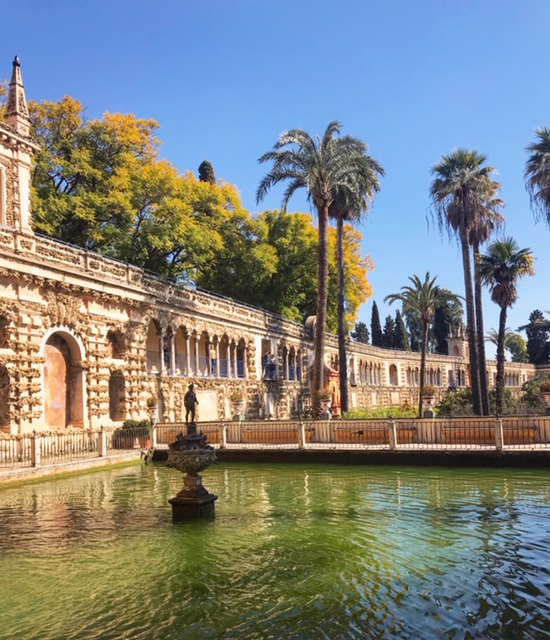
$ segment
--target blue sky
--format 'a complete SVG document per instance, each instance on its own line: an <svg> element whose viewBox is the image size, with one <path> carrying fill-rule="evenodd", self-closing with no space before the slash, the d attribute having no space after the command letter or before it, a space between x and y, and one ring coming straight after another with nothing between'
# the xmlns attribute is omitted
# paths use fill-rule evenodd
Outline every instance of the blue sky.
<svg viewBox="0 0 550 640"><path fill-rule="evenodd" d="M258 157L271 148L283 130L297 127L321 135L330 120L340 120L344 132L363 139L387 173L370 216L361 227L365 250L377 265L370 278L382 318L396 310L383 304L383 297L400 289L412 274L437 276L437 283L462 295L464 288L459 247L428 224L430 168L445 154L460 146L487 153L491 165L497 168L505 202L506 231L523 247L530 247L536 256L536 275L519 283L519 300L509 313L508 325L514 329L525 322L533 308L550 309L547 291L550 278L550 230L543 223L535 224L523 182L526 145L533 141L535 128L550 124L550 2L546 0L311 0L158 0L59 0L53 3L20 0L11 7L15 17L12 29L5 18L0 48L0 77L10 77L12 56L19 55L28 99L58 100L69 94L84 103L89 117L100 117L106 110L156 118L161 125L162 153L181 171L194 170L207 158L214 166L217 176L238 186L245 206L252 212L260 210L255 201L256 189L266 167L257 163ZM486 295L486 329L498 326L498 310ZM279 207L283 189L274 189L260 209ZM309 210L305 198L296 197L288 210ZM372 300L361 308L360 319L370 324Z"/></svg>

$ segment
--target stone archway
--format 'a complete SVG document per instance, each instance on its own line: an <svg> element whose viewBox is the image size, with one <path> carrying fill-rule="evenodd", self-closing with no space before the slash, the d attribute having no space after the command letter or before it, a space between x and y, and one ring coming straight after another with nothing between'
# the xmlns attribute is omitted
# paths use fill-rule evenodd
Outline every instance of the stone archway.
<svg viewBox="0 0 550 640"><path fill-rule="evenodd" d="M83 378L78 346L69 334L54 333L47 340L44 350L44 416L46 424L49 428L62 428L69 425L78 426L84 425Z"/></svg>

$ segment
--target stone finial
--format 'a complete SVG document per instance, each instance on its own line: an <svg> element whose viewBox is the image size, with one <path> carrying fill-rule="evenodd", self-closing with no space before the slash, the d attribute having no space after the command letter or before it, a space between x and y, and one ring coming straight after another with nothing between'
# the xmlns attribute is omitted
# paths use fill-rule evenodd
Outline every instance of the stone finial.
<svg viewBox="0 0 550 640"><path fill-rule="evenodd" d="M30 129L30 122L22 77L21 72L19 59L16 55L13 61L13 67L11 79L9 86L7 105L5 115L5 123L11 126L20 134L28 137Z"/></svg>

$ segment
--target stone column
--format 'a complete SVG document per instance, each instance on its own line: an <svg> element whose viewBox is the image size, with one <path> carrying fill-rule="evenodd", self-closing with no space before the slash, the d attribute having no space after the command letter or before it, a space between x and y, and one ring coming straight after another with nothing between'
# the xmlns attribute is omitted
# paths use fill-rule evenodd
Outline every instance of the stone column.
<svg viewBox="0 0 550 640"><path fill-rule="evenodd" d="M197 337L195 337L194 349L195 363L195 369L194 376L198 375L199 369L199 362L200 364L199 355L199 341Z"/></svg>
<svg viewBox="0 0 550 640"><path fill-rule="evenodd" d="M170 360L171 374L173 375L175 374L176 366L175 339L175 337L173 333L170 336Z"/></svg>
<svg viewBox="0 0 550 640"><path fill-rule="evenodd" d="M189 376L191 372L191 364L190 343L190 338L188 333L186 336L186 368L185 375Z"/></svg>
<svg viewBox="0 0 550 640"><path fill-rule="evenodd" d="M160 358L159 367L159 375L162 375L164 372L164 339L162 334L160 334L158 338L159 340L159 360Z"/></svg>

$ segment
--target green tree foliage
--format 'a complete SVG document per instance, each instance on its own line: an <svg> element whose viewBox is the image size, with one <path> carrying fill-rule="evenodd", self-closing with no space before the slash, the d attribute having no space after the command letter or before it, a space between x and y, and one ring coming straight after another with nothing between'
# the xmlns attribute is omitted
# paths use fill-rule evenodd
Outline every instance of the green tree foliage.
<svg viewBox="0 0 550 640"><path fill-rule="evenodd" d="M391 315L387 315L384 326L383 330L382 339L382 347L389 349L395 348L395 331L396 329L395 322Z"/></svg>
<svg viewBox="0 0 550 640"><path fill-rule="evenodd" d="M352 339L358 342L365 344L370 344L370 334L369 330L367 326L364 322L357 322L354 329L350 334Z"/></svg>
<svg viewBox="0 0 550 640"><path fill-rule="evenodd" d="M398 309L396 312L395 325L394 348L399 350L410 351L410 345L408 333L401 312Z"/></svg>
<svg viewBox="0 0 550 640"><path fill-rule="evenodd" d="M199 165L198 172L198 177L201 182L207 182L213 185L216 184L216 178L214 169L212 165L209 161L205 160Z"/></svg>
<svg viewBox="0 0 550 640"><path fill-rule="evenodd" d="M425 369L429 327L432 322L437 304L442 295L442 290L435 285L436 278L430 278L430 274L426 273L425 280L422 281L415 275L409 278L412 284L401 287L401 292L388 295L384 300L391 304L399 300L403 306L403 314L409 313L416 316L420 322L422 327L421 354L419 385L420 389L424 388L425 378ZM422 416L422 402L420 397L419 400L418 416Z"/></svg>
<svg viewBox="0 0 550 640"><path fill-rule="evenodd" d="M529 194L536 222L543 218L550 226L550 127L538 128L535 133L537 137L536 141L528 146L527 150L529 154L524 174L526 183L526 188Z"/></svg>
<svg viewBox="0 0 550 640"><path fill-rule="evenodd" d="M273 266L272 270L263 274L252 287L253 279L242 279L242 290L237 297L224 283L225 277L220 277L216 291L280 314L297 321L304 321L307 317L315 314L317 294L318 235L311 215L303 213L290 214L279 210L261 212L256 219L256 232L259 244L265 249L272 251L269 264ZM346 326L353 326L360 306L371 291L367 276L372 267L369 259L361 255L361 234L346 225L344 236L344 250L348 267L346 271ZM336 242L336 232L332 228L329 232L329 291L335 294L329 296L327 307L327 330L337 332L337 301L335 293L337 289Z"/></svg>
<svg viewBox="0 0 550 640"><path fill-rule="evenodd" d="M372 345L379 347L383 346L383 337L381 324L379 312L378 307L374 300L371 313L371 327Z"/></svg>
<svg viewBox="0 0 550 640"><path fill-rule="evenodd" d="M116 253L116 247L121 235L127 234L132 227L133 220L119 191L121 175L126 169L136 170L154 161L158 154L158 142L155 136L158 125L154 120L137 119L134 115L107 114L100 120L85 120L82 104L68 96L58 102L29 103L32 135L42 147L35 160L32 180L33 192L33 218L36 230L61 240L87 248L108 253Z"/></svg>
<svg viewBox="0 0 550 640"><path fill-rule="evenodd" d="M463 306L459 298L452 292L444 288L440 288L439 300L435 310L430 339L431 349L434 353L448 355L448 349L447 338L461 330L463 323Z"/></svg>
<svg viewBox="0 0 550 640"><path fill-rule="evenodd" d="M244 301L253 303L254 299L259 306L297 321L302 321L315 312L317 255L318 242L317 233L310 215L302 213L291 214L278 210L271 210L260 213L257 217L257 233L262 242L273 249L274 254L273 259L274 268L261 283L261 289L246 295Z"/></svg>
<svg viewBox="0 0 550 640"><path fill-rule="evenodd" d="M474 150L458 149L444 157L432 169L433 180L430 192L434 214L440 230L445 230L459 240L462 252L467 322L466 326L471 367L472 394L475 414L487 414L489 409L483 336L480 284L476 279L476 297L474 293L471 248L475 258L480 243L488 238L491 231L502 219L497 209L504 203L495 197L501 185L490 177L495 169L485 165L488 157Z"/></svg>
<svg viewBox="0 0 550 640"><path fill-rule="evenodd" d="M67 96L58 103L30 103L33 132L42 148L37 158L33 175L33 217L36 230L52 237L123 260L168 278L262 307L298 321L314 314L316 305L319 238L311 216L304 214L293 216L280 212L265 212L254 217L243 208L239 193L234 186L215 179L206 162L201 165L203 181L189 172L181 174L168 161L158 159L157 122L118 114L106 114L99 120L86 120L81 103ZM351 327L356 319L358 308L371 292L367 274L372 262L361 255L361 235L349 225L344 225L346 320ZM328 330L337 331L336 230L328 232L331 298L328 310Z"/></svg>
<svg viewBox="0 0 550 640"><path fill-rule="evenodd" d="M403 315L406 326L408 330L408 334L411 351L417 352L421 352L422 336L422 324L416 313L409 310L403 310ZM428 339L428 349L430 344L429 337Z"/></svg>
<svg viewBox="0 0 550 640"><path fill-rule="evenodd" d="M483 284L487 285L491 293L491 299L500 307L498 340L497 349L497 366L495 406L497 414L502 414L503 406L505 379L504 380L505 342L507 309L515 303L518 297L517 288L517 283L520 278L534 274L533 262L534 258L529 249L520 249L515 240L510 237L503 240L493 242L488 246L487 254L480 256L479 265L479 271Z"/></svg>
<svg viewBox="0 0 550 640"><path fill-rule="evenodd" d="M456 391L451 391L446 394L435 408L438 417L465 417L474 415L472 399L472 395L470 390L463 389Z"/></svg>
<svg viewBox="0 0 550 640"><path fill-rule="evenodd" d="M518 328L519 331L525 331L527 335L527 347L529 362L533 364L548 364L550 361L550 321L544 318L543 312L537 309L530 314L528 319L529 323Z"/></svg>
<svg viewBox="0 0 550 640"><path fill-rule="evenodd" d="M318 288L316 312L316 329L314 339L314 358L312 384L314 397L313 416L318 418L321 413L319 394L323 386L325 341L327 321L327 309L329 278L329 259L328 232L330 208L339 189L346 189L357 182L355 177L361 175L365 144L351 136L338 137L341 127L338 122L334 121L329 124L322 137L313 138L303 130L295 129L282 133L273 149L260 157L259 162L271 162L271 169L260 182L257 192L257 202L261 201L273 186L282 182L288 183L283 198L283 209L285 209L293 194L300 189L306 189L309 200L317 211L319 237Z"/></svg>
<svg viewBox="0 0 550 640"><path fill-rule="evenodd" d="M510 329L506 327L504 342L505 349L509 351L512 357L512 362L528 362L527 341L519 334L514 332ZM485 338L486 341L498 346L499 332L494 329L490 329Z"/></svg>
<svg viewBox="0 0 550 640"><path fill-rule="evenodd" d="M518 400L509 389L505 388L502 397L502 407L500 415L546 415L546 404L539 386L542 380L548 378L536 377L525 382L522 387L522 395ZM458 417L474 415L471 391L467 390L449 391L436 407L437 417ZM496 389L492 388L490 392L491 413L496 414Z"/></svg>
<svg viewBox="0 0 550 640"><path fill-rule="evenodd" d="M510 353L512 362L519 363L527 363L528 359L527 340L517 333L511 333L505 341L505 347Z"/></svg>
<svg viewBox="0 0 550 640"><path fill-rule="evenodd" d="M343 298L344 306L343 329L346 337L356 321L360 306L372 295L372 288L368 280L368 273L374 269L374 265L370 257L362 254L362 234L350 224L344 224L342 237L345 268L344 273L344 294ZM336 334L341 323L340 315L341 311L340 305L341 301L337 292L341 285L340 282L341 274L338 262L338 232L333 228L329 228L329 299L327 303L327 329Z"/></svg>
<svg viewBox="0 0 550 640"><path fill-rule="evenodd" d="M541 415L546 415L546 403L543 395L540 389L540 383L549 379L545 376L537 376L526 381L522 387L523 394L521 398L521 412L525 414L530 413Z"/></svg>
<svg viewBox="0 0 550 640"><path fill-rule="evenodd" d="M366 213L380 188L380 177L384 175L383 169L375 159L367 155L367 144L357 144L358 170L349 172L349 177L344 183L335 185L332 203L329 208L329 217L336 220L337 226L338 314L338 339L339 365L340 397L342 412L349 411L349 397L346 346L348 327L346 320L346 310L347 302L345 294L346 266L344 251L344 230L345 222L358 223Z"/></svg>

